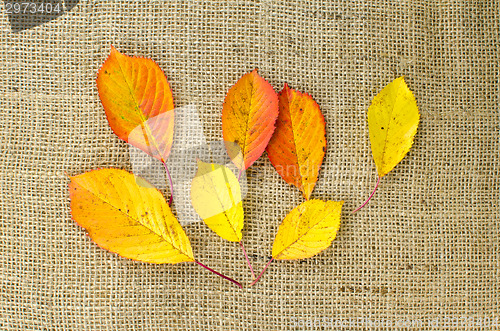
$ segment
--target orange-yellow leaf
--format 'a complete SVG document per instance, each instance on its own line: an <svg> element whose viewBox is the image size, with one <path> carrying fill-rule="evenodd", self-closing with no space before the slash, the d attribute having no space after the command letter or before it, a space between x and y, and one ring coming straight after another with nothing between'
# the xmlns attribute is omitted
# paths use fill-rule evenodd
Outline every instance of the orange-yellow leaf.
<svg viewBox="0 0 500 331"><path fill-rule="evenodd" d="M163 162L170 154L173 138L174 126L173 99L170 86L164 73L153 60L139 57L131 57L120 53L112 46L110 55L99 71L97 78L97 84L99 95L110 125L112 129L118 137L158 159Z"/></svg>
<svg viewBox="0 0 500 331"><path fill-rule="evenodd" d="M335 237L340 225L340 219L341 209L343 202L314 200L308 200L303 203L291 211L285 218L280 226L273 245L272 253L273 259L284 260L303 259L311 257L317 254L330 246Z"/></svg>
<svg viewBox="0 0 500 331"><path fill-rule="evenodd" d="M401 161L411 148L417 129L420 117L417 105L413 94L406 84L403 77L399 77L385 87L373 100L371 105L368 110L368 119L371 148L380 179L390 171Z"/></svg>
<svg viewBox="0 0 500 331"><path fill-rule="evenodd" d="M273 88L266 80L259 76L256 69L251 72L244 75L228 92L224 102L222 113L222 120L223 136L228 154L236 166L241 170L245 170L249 167L261 156L273 134L275 122L278 115L278 98Z"/></svg>
<svg viewBox="0 0 500 331"><path fill-rule="evenodd" d="M192 181L191 188L191 198L193 207L199 215L209 227L221 237L227 240L235 242L240 242L242 238L242 230L244 223L244 214L242 205L240 185L236 177L229 168L222 165L207 163L198 160L198 169L196 174Z"/></svg>
<svg viewBox="0 0 500 331"><path fill-rule="evenodd" d="M130 259L152 263L174 263L195 261L189 240L160 192L143 179L123 170L113 169L96 170L72 177L69 185L72 217L81 226L86 229L90 237L101 247Z"/></svg>
<svg viewBox="0 0 500 331"><path fill-rule="evenodd" d="M268 157L277 171L286 182L295 186L300 189L305 199L309 199L312 191L318 179L318 174L326 151L325 124L323 116L318 105L310 95L290 89L286 83L279 95L279 114L275 131L267 147Z"/></svg>

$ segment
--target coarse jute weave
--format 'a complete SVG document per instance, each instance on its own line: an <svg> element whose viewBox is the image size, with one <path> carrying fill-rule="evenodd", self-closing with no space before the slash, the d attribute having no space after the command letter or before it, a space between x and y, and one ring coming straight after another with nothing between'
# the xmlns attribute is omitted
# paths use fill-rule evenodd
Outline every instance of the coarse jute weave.
<svg viewBox="0 0 500 331"><path fill-rule="evenodd" d="M0 3L0 150L0 330L235 330L340 329L340 324L359 319L353 329L376 327L381 322L392 324L414 321L413 329L447 329L446 322L481 321L475 329L497 329L483 318L500 319L500 225L498 213L500 194L500 66L500 4L498 0L316 1L80 1L71 11L43 25L14 33ZM313 198L345 200L340 232L331 247L314 258L296 262L273 262L258 286L241 290L192 264L152 265L127 260L99 248L70 217L66 177L101 167L115 167L131 170L128 146L112 133L99 100L95 82L96 72L109 53L110 43L126 54L151 57L163 68L172 86L176 106L196 105L208 140L221 140L221 111L225 93L243 74L255 68L279 91L286 81L293 88L310 93L321 107L327 124L327 154ZM401 74L415 94L422 118L412 150L396 168L384 178L372 202L354 216L349 212L362 203L376 183L376 172L369 145L366 113L374 94ZM268 259L279 223L302 199L298 190L283 182L264 154L249 171L248 194L244 202L246 221L243 239L255 268L260 271ZM184 226L197 257L206 264L248 284L251 279L238 245L222 240L200 222Z"/></svg>

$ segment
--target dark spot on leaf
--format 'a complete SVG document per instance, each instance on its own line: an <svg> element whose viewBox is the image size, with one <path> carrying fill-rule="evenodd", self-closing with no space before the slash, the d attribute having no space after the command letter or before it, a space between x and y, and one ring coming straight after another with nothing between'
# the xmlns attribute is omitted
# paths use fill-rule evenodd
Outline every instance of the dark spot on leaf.
<svg viewBox="0 0 500 331"><path fill-rule="evenodd" d="M381 127L382 130L384 130L384 127Z"/></svg>
<svg viewBox="0 0 500 331"><path fill-rule="evenodd" d="M322 150L324 151L322 152L326 152L326 146L323 146Z"/></svg>

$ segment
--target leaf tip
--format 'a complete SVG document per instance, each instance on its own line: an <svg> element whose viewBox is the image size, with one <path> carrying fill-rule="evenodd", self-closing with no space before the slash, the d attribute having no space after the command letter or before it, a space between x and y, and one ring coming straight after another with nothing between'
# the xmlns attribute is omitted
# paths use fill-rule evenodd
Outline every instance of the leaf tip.
<svg viewBox="0 0 500 331"><path fill-rule="evenodd" d="M281 92L279 93L282 94L290 90L291 90L288 84L288 82L287 84L285 81L284 86Z"/></svg>
<svg viewBox="0 0 500 331"><path fill-rule="evenodd" d="M116 54L120 54L121 56L121 54L111 43L110 48L110 53L109 55L110 57L116 55Z"/></svg>

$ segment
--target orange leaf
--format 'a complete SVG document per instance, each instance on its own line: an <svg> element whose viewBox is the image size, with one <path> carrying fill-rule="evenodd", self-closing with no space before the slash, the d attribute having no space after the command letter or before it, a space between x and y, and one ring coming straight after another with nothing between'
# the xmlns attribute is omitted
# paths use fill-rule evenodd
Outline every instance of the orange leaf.
<svg viewBox="0 0 500 331"><path fill-rule="evenodd" d="M222 113L222 119L223 137L226 144L226 149L234 164L241 170L245 170L251 166L263 153L273 133L275 126L275 122L278 115L278 98L273 88L266 80L259 76L256 69L251 72L244 75L228 92L224 102Z"/></svg>
<svg viewBox="0 0 500 331"><path fill-rule="evenodd" d="M110 126L118 137L158 159L163 163L170 153L173 139L174 122L173 101L171 90L168 82L163 72L153 60L139 57L132 57L119 53L112 45L110 55L99 71L97 79L98 92Z"/></svg>
<svg viewBox="0 0 500 331"><path fill-rule="evenodd" d="M160 192L143 179L123 170L113 169L96 170L72 177L69 185L72 217L81 226L86 229L89 235L98 245L123 257L151 263L166 263L195 262L189 240Z"/></svg>
<svg viewBox="0 0 500 331"><path fill-rule="evenodd" d="M279 95L279 115L274 134L267 147L268 157L277 171L286 182L299 188L306 200L310 198L311 193L318 179L318 173L324 157L326 148L325 127L324 118L318 105L310 95L290 89L286 83Z"/></svg>

